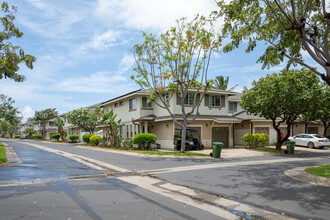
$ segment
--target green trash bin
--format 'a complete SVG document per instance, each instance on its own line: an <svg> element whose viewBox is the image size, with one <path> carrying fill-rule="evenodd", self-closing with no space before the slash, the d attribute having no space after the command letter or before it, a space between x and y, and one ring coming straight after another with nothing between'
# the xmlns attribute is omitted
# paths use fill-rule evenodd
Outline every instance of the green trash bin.
<svg viewBox="0 0 330 220"><path fill-rule="evenodd" d="M220 158L221 152L222 146L223 148L223 143L221 142L213 142L212 145L213 149L212 150L213 158Z"/></svg>
<svg viewBox="0 0 330 220"><path fill-rule="evenodd" d="M294 150L295 142L293 141L286 141L286 149L288 154L294 154Z"/></svg>

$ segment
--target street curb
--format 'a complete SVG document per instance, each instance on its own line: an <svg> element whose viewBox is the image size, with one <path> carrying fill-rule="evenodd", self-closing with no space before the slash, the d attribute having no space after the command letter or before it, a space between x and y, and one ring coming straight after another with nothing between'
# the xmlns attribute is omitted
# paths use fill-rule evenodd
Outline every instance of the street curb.
<svg viewBox="0 0 330 220"><path fill-rule="evenodd" d="M5 167L13 166L18 164L22 162L21 161L15 152L12 147L11 147L7 144L6 143L2 143L5 147L7 159L7 162L0 164L0 168Z"/></svg>
<svg viewBox="0 0 330 220"><path fill-rule="evenodd" d="M330 178L327 178L318 176L305 172L305 169L309 167L310 166L307 166L303 167L298 167L284 171L285 175L286 175L292 178L303 182L321 186L330 187Z"/></svg>

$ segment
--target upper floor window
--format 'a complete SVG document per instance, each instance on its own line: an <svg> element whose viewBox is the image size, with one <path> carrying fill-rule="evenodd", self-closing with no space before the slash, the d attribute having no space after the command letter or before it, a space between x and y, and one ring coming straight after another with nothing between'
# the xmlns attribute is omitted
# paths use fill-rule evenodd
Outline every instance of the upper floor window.
<svg viewBox="0 0 330 220"><path fill-rule="evenodd" d="M136 109L136 99L130 99L129 102L129 110L133 110Z"/></svg>
<svg viewBox="0 0 330 220"><path fill-rule="evenodd" d="M165 98L165 102L168 103L170 102L170 94L166 94Z"/></svg>
<svg viewBox="0 0 330 220"><path fill-rule="evenodd" d="M55 126L55 123L53 121L49 121L49 126Z"/></svg>
<svg viewBox="0 0 330 220"><path fill-rule="evenodd" d="M142 97L142 108L152 108L152 104L150 100L148 104L148 98L146 97Z"/></svg>
<svg viewBox="0 0 330 220"><path fill-rule="evenodd" d="M188 92L186 99L185 97L184 104L187 105L194 105L194 100L195 94L189 93Z"/></svg>
<svg viewBox="0 0 330 220"><path fill-rule="evenodd" d="M213 106L220 107L221 105L221 97L218 95L210 95L209 98L209 106Z"/></svg>
<svg viewBox="0 0 330 220"><path fill-rule="evenodd" d="M229 102L229 112L234 112L234 103L233 102Z"/></svg>

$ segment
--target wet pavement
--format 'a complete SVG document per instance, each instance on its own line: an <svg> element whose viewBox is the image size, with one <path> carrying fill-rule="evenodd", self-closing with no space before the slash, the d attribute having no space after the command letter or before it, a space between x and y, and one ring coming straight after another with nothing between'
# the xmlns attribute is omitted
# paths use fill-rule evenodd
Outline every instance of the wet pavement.
<svg viewBox="0 0 330 220"><path fill-rule="evenodd" d="M10 145L14 150L21 161L22 162L13 166L0 168L0 184L5 184L19 182L32 182L30 181L39 182L44 180L50 181L58 179L65 179L71 177L84 176L88 176L101 175L98 171L71 160L58 155L47 152L23 143L11 142L10 141Z"/></svg>

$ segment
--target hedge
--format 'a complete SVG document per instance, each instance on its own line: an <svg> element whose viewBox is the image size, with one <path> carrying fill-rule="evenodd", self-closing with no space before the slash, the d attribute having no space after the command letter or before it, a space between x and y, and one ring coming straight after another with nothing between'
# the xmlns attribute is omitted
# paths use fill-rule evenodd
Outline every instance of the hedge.
<svg viewBox="0 0 330 220"><path fill-rule="evenodd" d="M95 134L84 134L82 137L83 141L87 143L88 144L90 144L90 138Z"/></svg>
<svg viewBox="0 0 330 220"><path fill-rule="evenodd" d="M98 135L94 135L90 137L90 143L94 145L98 145L102 140L102 137Z"/></svg>
<svg viewBox="0 0 330 220"><path fill-rule="evenodd" d="M150 150L151 148L151 144L157 143L156 142L156 136L155 134L147 133L139 133L141 134L137 134L132 137L132 142L133 144L137 144L139 149L145 149Z"/></svg>
<svg viewBox="0 0 330 220"><path fill-rule="evenodd" d="M263 134L245 134L242 139L242 142L248 146L248 147L252 147L263 146L267 144L269 140L269 135L265 134L261 133Z"/></svg>
<svg viewBox="0 0 330 220"><path fill-rule="evenodd" d="M33 135L32 138L38 140L40 140L44 137L40 134L35 134L37 135Z"/></svg>
<svg viewBox="0 0 330 220"><path fill-rule="evenodd" d="M69 135L69 140L70 138L71 142L76 143L79 138L79 136L75 134L71 134L73 135Z"/></svg>
<svg viewBox="0 0 330 220"><path fill-rule="evenodd" d="M20 138L20 136L18 135L14 135L15 140L16 139Z"/></svg>
<svg viewBox="0 0 330 220"><path fill-rule="evenodd" d="M55 141L59 141L60 137L60 134L53 134L52 133L51 138L57 140Z"/></svg>

